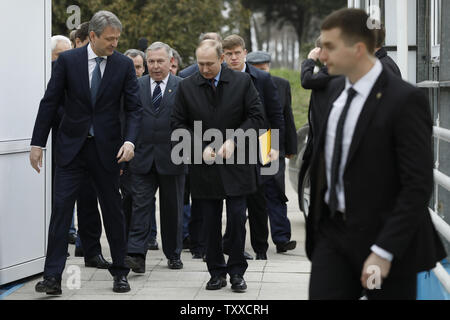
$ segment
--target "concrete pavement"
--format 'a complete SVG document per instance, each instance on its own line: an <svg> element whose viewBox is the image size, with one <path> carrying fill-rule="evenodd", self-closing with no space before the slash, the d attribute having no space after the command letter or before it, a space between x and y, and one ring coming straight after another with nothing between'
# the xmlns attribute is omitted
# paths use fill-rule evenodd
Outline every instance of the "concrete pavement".
<svg viewBox="0 0 450 320"><path fill-rule="evenodd" d="M252 260L248 261L249 266L244 276L248 287L245 293L232 293L229 281L225 288L215 291L209 291L205 289L206 284L210 277L205 264L202 260L192 259L191 255L188 250L183 251L181 256L184 266L182 270L170 270L167 266L167 261L161 250L161 241L158 233L158 242L160 247L159 251L149 251L147 255L145 274L136 274L131 271L128 277L131 288L129 293L116 294L112 290L113 279L108 271L85 267L83 258L74 257L74 245L69 246L70 257L68 258L62 281L63 296L55 297L34 292L35 284L42 279L41 275L31 278L20 288L4 298L6 300L44 300L48 299L63 300L212 300L303 300L308 298L308 289L310 270L310 264L306 257L304 250L305 227L303 215L298 208L297 194L292 188L286 174L286 191L288 199L288 216L291 222L292 232L292 239L297 241L297 248L282 254L277 254L275 246L269 237L268 261ZM104 255L107 260L111 261L109 249L104 232L101 241ZM250 244L247 222L247 232L246 251L255 256ZM157 205L157 222L159 228L159 209ZM223 231L225 228L225 211L223 217Z"/></svg>

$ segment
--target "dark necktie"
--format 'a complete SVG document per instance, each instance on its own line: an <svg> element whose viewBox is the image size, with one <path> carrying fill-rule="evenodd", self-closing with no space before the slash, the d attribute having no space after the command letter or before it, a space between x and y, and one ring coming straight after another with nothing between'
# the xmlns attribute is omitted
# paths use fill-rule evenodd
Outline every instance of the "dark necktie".
<svg viewBox="0 0 450 320"><path fill-rule="evenodd" d="M332 160L331 167L331 172L329 207L332 218L337 211L338 203L336 188L339 178L339 171L341 160L342 154L343 132L345 122L351 103L357 92L351 87L348 90L348 95L346 103L340 116L338 122L336 130Z"/></svg>
<svg viewBox="0 0 450 320"><path fill-rule="evenodd" d="M100 68L100 64L104 58L100 57L96 57L95 59L96 61L96 65L93 72L91 82L91 98L92 106L95 107L95 106L98 90L99 89L102 77ZM94 137L94 132L92 124L89 130L89 134Z"/></svg>
<svg viewBox="0 0 450 320"><path fill-rule="evenodd" d="M210 84L214 92L216 91L215 81L216 81L215 78L209 80L210 82Z"/></svg>
<svg viewBox="0 0 450 320"><path fill-rule="evenodd" d="M160 83L163 81L156 81L156 86L153 93L152 103L154 107L155 111L158 111L162 98L162 94L160 86Z"/></svg>

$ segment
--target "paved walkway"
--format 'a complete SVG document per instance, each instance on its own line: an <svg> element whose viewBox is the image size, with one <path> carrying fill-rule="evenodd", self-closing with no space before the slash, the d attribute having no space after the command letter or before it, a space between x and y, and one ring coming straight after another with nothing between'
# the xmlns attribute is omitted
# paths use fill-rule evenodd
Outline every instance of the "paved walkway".
<svg viewBox="0 0 450 320"><path fill-rule="evenodd" d="M297 195L292 188L286 174L286 189L289 200L288 205L288 215L290 219L292 228L292 239L297 241L297 249L281 254L277 254L273 242L269 239L268 261L254 260L247 261L249 265L244 277L247 283L248 288L245 293L232 293L229 281L226 288L215 291L205 290L206 284L210 277L205 264L202 260L192 259L191 254L186 250L182 251L183 270L172 270L168 269L166 260L161 250L148 252L146 262L146 274L136 274L131 271L128 277L131 288L129 293L117 294L112 291L112 277L107 270L100 270L92 268L85 268L83 258L74 257L74 245L69 246L70 257L68 258L62 281L63 296L53 297L43 294L35 293L34 288L36 283L41 280L42 275L32 278L16 291L4 298L6 300L41 299L86 300L98 299L105 300L119 299L124 300L303 300L308 298L308 289L310 264L305 255L304 248L304 218L298 207ZM101 240L105 258L111 261L108 245L104 233ZM254 256L247 231L246 250ZM81 276L81 283L77 283L75 275L79 271ZM158 242L161 248L161 241L159 237Z"/></svg>

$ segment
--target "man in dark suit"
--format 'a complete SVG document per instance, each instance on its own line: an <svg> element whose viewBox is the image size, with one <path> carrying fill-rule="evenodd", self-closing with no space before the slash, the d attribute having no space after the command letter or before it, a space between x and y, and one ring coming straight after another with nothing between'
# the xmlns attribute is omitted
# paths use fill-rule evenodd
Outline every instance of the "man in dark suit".
<svg viewBox="0 0 450 320"><path fill-rule="evenodd" d="M226 274L229 273L233 291L241 292L246 290L247 286L243 277L248 265L244 257L246 208L246 196L256 190L256 171L250 161L237 162L237 154L249 157L248 146L240 147L237 132L232 135L226 131L241 129L245 132L249 129L257 130L264 124L260 99L249 75L221 67L223 60L223 51L220 43L213 40L205 40L198 47L196 53L199 72L179 83L174 110L172 116L172 128L185 132L194 144L192 160L189 167L190 179L190 189L192 196L197 202L206 224L207 238L206 262L212 279L206 285L206 290L216 290L226 286ZM222 218L223 200L226 200L227 219L230 229L229 260L225 263L222 247ZM206 131L218 133L214 141L210 144L202 139ZM257 138L257 132L254 132L255 143Z"/></svg>
<svg viewBox="0 0 450 320"><path fill-rule="evenodd" d="M272 79L278 91L278 95L283 114L285 126L284 143L284 156L280 156L281 161L279 162L280 166L278 172L274 177L275 182L266 192L266 203L268 209L271 234L273 239L279 240L280 234L286 231L290 233L289 228L289 221L287 218L287 209L283 204L279 205L279 201L280 195L285 195L285 164L284 157L290 159L297 154L297 134L291 105L292 101L290 83L285 79L271 75ZM269 53L262 51L248 53L246 59L249 64L260 70L270 73L270 69L271 57ZM264 240L267 242L267 238Z"/></svg>
<svg viewBox="0 0 450 320"><path fill-rule="evenodd" d="M322 47L320 58L326 64L331 75L341 74L345 76L331 80L327 87L329 98L327 115L314 146L311 171L311 201L306 232L306 252L312 263L309 295L311 299L358 299L364 289L368 299L415 299L417 272L434 268L435 264L447 255L432 223L428 210L428 204L433 187L432 126L429 106L426 98L421 91L391 73L374 56L375 41L373 32L367 28L368 16L365 11L357 9L343 9L333 13L325 19L321 27Z"/></svg>
<svg viewBox="0 0 450 320"><path fill-rule="evenodd" d="M150 221L150 208L158 187L160 192L160 213L162 244L164 254L168 260L168 268L173 269L181 269L183 265L180 256L182 248L182 231L185 175L186 171L185 165L174 165L171 160L171 132L170 119L180 78L171 74L170 69L173 58L171 49L167 44L160 42L155 42L146 50L146 55L149 74L139 79L140 95L144 110L141 122L141 130L137 140L136 153L134 159L130 162L131 180L131 187L133 202L133 206L128 243L128 255L126 261L133 271L139 273L145 273L145 259L148 247L151 226Z"/></svg>
<svg viewBox="0 0 450 320"><path fill-rule="evenodd" d="M48 245L43 280L36 285L36 291L51 294L61 294L61 276L65 266L67 247L67 234L75 201L82 182L90 176L98 192L106 232L110 247L113 262L109 270L114 277L113 292L126 292L131 290L126 277L129 271L124 262L126 251L125 226L119 190L119 163L131 160L134 155L134 143L138 135L142 108L138 94L138 86L133 64L130 59L115 51L121 31L121 23L115 15L106 11L98 11L91 20L89 28L90 44L85 47L67 51L61 54L56 62L44 97L41 101L34 128L31 144L30 162L33 168L39 173L42 166L42 148L45 147L52 120L57 111L59 101L66 94L63 117L59 129L56 144L56 167L54 187L54 202L49 229ZM127 122L126 136L122 138L119 115L121 96L124 97Z"/></svg>
<svg viewBox="0 0 450 320"><path fill-rule="evenodd" d="M286 196L278 187L274 177L280 171L279 156L284 160L284 149L285 129L284 118L277 89L272 79L271 75L256 68L246 62L247 52L243 38L237 35L229 35L223 42L225 60L230 68L236 71L249 73L258 92L263 105L266 129L279 130L279 140L276 148L273 139L270 157L275 161L271 165L279 169L272 175L262 175L262 168L258 165L258 191L249 196L247 200L251 242L256 254L256 259L267 260L268 238L268 215L272 216L271 223L273 240L276 245L277 253L285 252L295 248L296 242L291 240L291 227L287 215ZM230 234L226 232L224 236L224 248L226 249Z"/></svg>

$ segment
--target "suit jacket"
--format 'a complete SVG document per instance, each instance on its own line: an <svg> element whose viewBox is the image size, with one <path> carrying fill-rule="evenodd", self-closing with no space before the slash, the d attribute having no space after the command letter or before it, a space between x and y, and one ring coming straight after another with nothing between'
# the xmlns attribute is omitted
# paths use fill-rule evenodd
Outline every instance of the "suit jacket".
<svg viewBox="0 0 450 320"><path fill-rule="evenodd" d="M433 268L437 262L446 256L445 251L432 223L428 209L428 205L433 186L432 122L427 98L421 91L399 78L384 68L365 103L356 126L343 175L345 198L347 225L354 238L352 251L361 266L370 253L370 247L374 244L393 254L394 258L392 265L390 276L408 275ZM327 104L327 115L314 146L311 168L311 198L309 214L307 220L306 247L307 255L311 259L322 215L327 213L324 197L327 187L325 172L324 149L327 122L333 103L345 88L345 80L341 77L331 80L327 87L327 92L330 98Z"/></svg>
<svg viewBox="0 0 450 320"><path fill-rule="evenodd" d="M292 100L290 83L285 79L276 76L272 76L273 81L278 90L278 94L281 107L282 108L285 127L284 150L286 155L293 155L297 154L297 136L293 113L292 108Z"/></svg>
<svg viewBox="0 0 450 320"><path fill-rule="evenodd" d="M375 55L380 61L384 66L397 76L402 77L401 72L399 68L392 58L389 57L386 50L382 46L375 54Z"/></svg>
<svg viewBox="0 0 450 320"><path fill-rule="evenodd" d="M32 138L31 145L44 147L55 115L61 100L65 93L64 113L59 128L56 140L56 162L58 166L65 166L71 162L81 149L88 135L89 127L93 125L95 136L95 142L101 162L105 169L112 172L119 169L116 156L124 140L129 141L135 143L138 134L142 108L138 94L139 89L133 64L130 59L117 52L108 57L106 66L98 92L95 106L92 105L89 83L87 46L80 48L63 52L56 61L44 96L40 103ZM121 127L119 118L120 108L120 102L123 95L127 117L127 131L123 140Z"/></svg>
<svg viewBox="0 0 450 320"><path fill-rule="evenodd" d="M202 121L202 137L206 130L213 128L219 129L226 140L226 129L236 129L240 128L245 131L251 128L258 130L263 126L263 112L259 96L248 74L234 71L223 66L215 93L207 80L203 78L199 72L179 83L174 109L172 115L172 129L184 128L190 132L192 141L201 137L194 137L194 121ZM209 165L205 163L199 164L194 164L194 158L191 154L192 163L189 167L190 183L190 190L193 198L222 199L226 196L241 196L256 192L256 171L252 164L237 164L236 157L234 164L215 164ZM202 152L209 142L202 142ZM195 152L193 146L191 152Z"/></svg>
<svg viewBox="0 0 450 320"><path fill-rule="evenodd" d="M141 77L138 81L140 88L140 96L143 107L143 113L141 123L141 129L137 141L135 152L135 156L130 163L130 169L132 173L145 174L149 172L153 164L155 164L157 172L164 175L177 175L184 174L186 170L186 165L174 165L171 160L171 133L172 133L170 121L170 117L174 106L176 93L179 83L182 79L176 76L170 74L168 80L158 111L155 111L152 101L151 90L151 79L149 75Z"/></svg>

